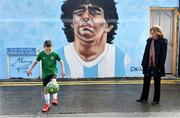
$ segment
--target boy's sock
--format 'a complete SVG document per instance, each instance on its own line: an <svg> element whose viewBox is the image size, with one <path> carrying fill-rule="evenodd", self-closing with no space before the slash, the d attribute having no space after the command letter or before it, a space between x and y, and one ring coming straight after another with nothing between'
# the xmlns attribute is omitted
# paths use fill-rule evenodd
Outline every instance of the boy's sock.
<svg viewBox="0 0 180 118"><path fill-rule="evenodd" d="M44 96L46 104L49 104L50 106L50 94L48 93L49 94L44 94Z"/></svg>
<svg viewBox="0 0 180 118"><path fill-rule="evenodd" d="M56 93L54 94L53 95L53 99L57 99L57 93Z"/></svg>
<svg viewBox="0 0 180 118"><path fill-rule="evenodd" d="M50 81L57 82L55 78L54 78Z"/></svg>
<svg viewBox="0 0 180 118"><path fill-rule="evenodd" d="M53 99L57 99L57 93L56 93L54 94L53 95ZM53 77L52 81L56 82L56 79L54 78Z"/></svg>

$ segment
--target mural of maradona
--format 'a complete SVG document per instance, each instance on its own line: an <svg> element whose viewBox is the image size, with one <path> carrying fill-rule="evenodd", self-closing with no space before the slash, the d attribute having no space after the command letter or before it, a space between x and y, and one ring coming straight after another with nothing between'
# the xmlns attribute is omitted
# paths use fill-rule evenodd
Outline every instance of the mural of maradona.
<svg viewBox="0 0 180 118"><path fill-rule="evenodd" d="M65 0L61 7L62 12L61 17L62 23L63 21L64 26L63 30L69 43L69 44L57 50L57 52L65 63L65 71L66 77L77 78L86 78L93 77L91 78L112 77L120 77L125 76L124 59L125 56L121 49L114 45L113 44L114 37L116 33L118 21L118 17L115 0Z"/></svg>

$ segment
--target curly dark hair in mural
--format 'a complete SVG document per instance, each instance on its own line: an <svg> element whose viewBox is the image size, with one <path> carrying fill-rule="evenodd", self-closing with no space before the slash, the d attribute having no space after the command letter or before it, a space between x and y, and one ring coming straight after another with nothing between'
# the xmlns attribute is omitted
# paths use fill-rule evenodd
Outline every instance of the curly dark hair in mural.
<svg viewBox="0 0 180 118"><path fill-rule="evenodd" d="M104 11L104 15L105 19L108 24L108 25L112 25L113 27L109 33L108 32L107 39L107 43L113 44L112 43L114 42L112 42L116 33L118 21L118 16L116 8L116 2L113 0L65 0L61 8L62 12L61 16L61 20L62 20L64 24L64 28L63 29L65 34L68 41L69 42L73 42L74 40L74 34L73 30L71 26L73 17L73 13L79 6L87 4L91 4L99 7L103 9Z"/></svg>

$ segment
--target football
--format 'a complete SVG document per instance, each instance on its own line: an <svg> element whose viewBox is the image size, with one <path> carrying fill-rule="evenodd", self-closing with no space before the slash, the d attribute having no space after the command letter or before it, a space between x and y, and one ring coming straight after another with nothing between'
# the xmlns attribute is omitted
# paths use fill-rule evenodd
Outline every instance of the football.
<svg viewBox="0 0 180 118"><path fill-rule="evenodd" d="M57 93L59 90L59 86L57 82L53 81L49 82L47 85L47 89L48 93L53 94Z"/></svg>

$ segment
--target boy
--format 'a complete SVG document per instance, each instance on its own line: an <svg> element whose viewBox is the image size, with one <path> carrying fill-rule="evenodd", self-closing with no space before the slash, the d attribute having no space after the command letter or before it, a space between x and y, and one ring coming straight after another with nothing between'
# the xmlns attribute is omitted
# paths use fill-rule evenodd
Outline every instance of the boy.
<svg viewBox="0 0 180 118"><path fill-rule="evenodd" d="M32 66L28 72L27 70L27 76L32 75L32 70L37 63L37 62L41 60L42 62L42 78L44 89L44 96L46 104L43 106L42 111L42 112L46 112L49 111L50 107L50 95L47 91L47 89L46 85L51 81L56 81L57 75L57 71L56 62L59 61L60 61L62 73L61 74L63 79L64 75L64 64L63 62L57 53L52 50L52 44L50 40L46 40L44 43L44 51L40 52L36 59L36 60L32 65ZM58 104L57 93L53 94L53 99L52 103L53 105L57 105Z"/></svg>

